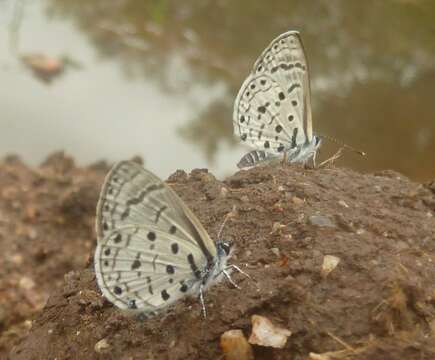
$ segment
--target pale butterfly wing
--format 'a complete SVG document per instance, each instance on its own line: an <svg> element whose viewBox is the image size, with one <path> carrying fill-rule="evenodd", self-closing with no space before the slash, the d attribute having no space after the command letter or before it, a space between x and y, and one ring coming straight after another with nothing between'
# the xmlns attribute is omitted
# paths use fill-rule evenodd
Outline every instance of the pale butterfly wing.
<svg viewBox="0 0 435 360"><path fill-rule="evenodd" d="M291 97L285 89L267 73L262 73L253 75L248 77L242 86L236 99L233 118L233 122L235 134L245 143L256 149L264 150L265 152L278 155L286 150L295 148L305 141L302 120L299 116L298 108L300 105L296 96Z"/></svg>
<svg viewBox="0 0 435 360"><path fill-rule="evenodd" d="M297 117L303 121L304 130L306 134L308 143L312 140L313 135L312 126L311 101L311 97L309 73L309 68L304 49L301 37L298 31L288 31L275 38L263 52L255 63L253 68L252 73L256 74L265 72L271 75L294 100L297 100L300 105L294 109L298 111Z"/></svg>
<svg viewBox="0 0 435 360"><path fill-rule="evenodd" d="M156 311L169 305L188 293L195 290L206 280L210 271L214 271L218 262L216 246L196 217L168 185L163 182L157 177L137 164L125 161L116 164L108 174L104 183L97 208L97 218L96 222L98 241L94 259L97 281L104 296L122 309L138 309L144 312Z"/></svg>
<svg viewBox="0 0 435 360"><path fill-rule="evenodd" d="M290 31L279 36L267 47L256 61L252 71L241 87L235 102L233 117L234 132L241 140L257 150L247 154L241 162L254 163L259 159L266 159L284 152L299 152L302 147L313 139L312 128L308 66L299 33L295 31Z"/></svg>
<svg viewBox="0 0 435 360"><path fill-rule="evenodd" d="M95 255L95 266L97 281L104 296L121 309L138 309L143 312L155 312L173 303L185 295L197 289L200 283L201 275L199 268L204 265L205 259L201 254L196 246L189 242L181 241L178 237L151 226L126 226L113 231L98 243Z"/></svg>
<svg viewBox="0 0 435 360"><path fill-rule="evenodd" d="M216 254L215 244L197 218L172 189L153 174L135 162L123 161L116 164L106 177L97 207L96 229L98 242L113 230L128 225L154 226L171 234L177 234L181 239L199 245L208 259L214 258Z"/></svg>

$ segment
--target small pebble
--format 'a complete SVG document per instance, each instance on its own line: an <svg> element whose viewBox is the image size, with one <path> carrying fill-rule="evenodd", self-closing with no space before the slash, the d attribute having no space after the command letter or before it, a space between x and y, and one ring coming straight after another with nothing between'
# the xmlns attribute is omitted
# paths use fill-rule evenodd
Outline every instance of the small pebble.
<svg viewBox="0 0 435 360"><path fill-rule="evenodd" d="M228 189L224 187L222 187L220 193L221 197L226 197L228 194Z"/></svg>
<svg viewBox="0 0 435 360"><path fill-rule="evenodd" d="M249 343L246 339L242 331L243 330L236 329L234 330L229 330L222 334L220 341L220 345L225 355L225 360L252 360L254 359L251 345Z"/></svg>
<svg viewBox="0 0 435 360"><path fill-rule="evenodd" d="M283 228L287 227L285 226L287 225L284 225L279 222L274 222L272 228L271 234L274 234Z"/></svg>
<svg viewBox="0 0 435 360"><path fill-rule="evenodd" d="M278 258L280 256L280 252L279 248L275 247L274 247L270 249L274 255L275 254Z"/></svg>
<svg viewBox="0 0 435 360"><path fill-rule="evenodd" d="M325 255L323 259L323 261L321 271L321 276L325 278L337 267L341 259L337 257L332 255Z"/></svg>
<svg viewBox="0 0 435 360"><path fill-rule="evenodd" d="M34 288L35 287L35 283L31 278L27 277L22 277L19 282L19 287L24 290L29 290Z"/></svg>
<svg viewBox="0 0 435 360"><path fill-rule="evenodd" d="M334 228L336 227L334 223L327 217L322 215L313 215L309 217L309 222L313 225L321 227L327 227Z"/></svg>
<svg viewBox="0 0 435 360"><path fill-rule="evenodd" d="M282 348L286 345L287 339L292 334L289 330L279 327L275 326L270 320L265 317L257 315L253 315L251 318L252 326L253 324L252 332L248 340L252 344L268 347L278 348Z"/></svg>
<svg viewBox="0 0 435 360"><path fill-rule="evenodd" d="M293 196L292 198L292 202L296 205L300 205L304 203L304 200L296 196Z"/></svg>
<svg viewBox="0 0 435 360"><path fill-rule="evenodd" d="M109 347L110 346L106 339L102 339L95 344L94 348L95 352L100 353L102 353L106 351Z"/></svg>
<svg viewBox="0 0 435 360"><path fill-rule="evenodd" d="M338 204L346 208L349 208L349 206L344 200L340 200L339 199Z"/></svg>

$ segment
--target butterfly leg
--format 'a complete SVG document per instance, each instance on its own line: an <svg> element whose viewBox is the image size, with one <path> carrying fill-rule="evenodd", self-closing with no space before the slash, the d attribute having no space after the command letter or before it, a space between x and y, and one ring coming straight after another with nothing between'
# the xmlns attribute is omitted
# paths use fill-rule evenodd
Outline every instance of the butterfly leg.
<svg viewBox="0 0 435 360"><path fill-rule="evenodd" d="M223 271L222 269L222 272L224 275L232 285L236 288L240 290L241 289L232 279L229 273L224 269Z"/></svg>
<svg viewBox="0 0 435 360"><path fill-rule="evenodd" d="M313 169L317 168L316 167L316 161L317 155L317 151L314 151L314 153L312 157Z"/></svg>
<svg viewBox="0 0 435 360"><path fill-rule="evenodd" d="M328 163L332 163L336 160L341 157L344 147L341 147L334 155L320 163L318 167L320 167L319 168L328 164Z"/></svg>
<svg viewBox="0 0 435 360"><path fill-rule="evenodd" d="M202 307L202 311L204 319L206 319L207 315L206 309L204 301L203 290L204 287L202 283L199 288L199 299Z"/></svg>
<svg viewBox="0 0 435 360"><path fill-rule="evenodd" d="M284 152L281 164L284 165L287 163L288 159L288 157L287 152Z"/></svg>
<svg viewBox="0 0 435 360"><path fill-rule="evenodd" d="M242 270L237 266L233 264L229 265L229 266L225 268L225 270L230 269L234 269L236 270L247 277L248 278L252 280L251 276Z"/></svg>

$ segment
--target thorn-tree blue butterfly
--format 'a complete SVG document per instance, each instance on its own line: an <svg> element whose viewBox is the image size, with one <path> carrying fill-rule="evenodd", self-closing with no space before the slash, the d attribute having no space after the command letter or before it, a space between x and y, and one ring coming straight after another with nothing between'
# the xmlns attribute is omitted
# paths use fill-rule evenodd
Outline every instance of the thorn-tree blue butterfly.
<svg viewBox="0 0 435 360"><path fill-rule="evenodd" d="M231 268L239 269L234 265L226 266L230 250L229 244L221 241L214 242L210 237L198 219L170 187L153 174L134 162L122 161L114 166L105 179L97 207L96 229L97 233L97 244L94 260L96 276L99 287L106 298L119 308L133 310L146 314L155 313L189 294L199 295L205 312L202 293L205 288L219 280L223 275L230 279L227 270Z"/></svg>
<svg viewBox="0 0 435 360"><path fill-rule="evenodd" d="M321 143L321 139L313 134L310 93L309 72L304 50L300 36L297 31L290 31L282 34L272 41L256 61L252 70L240 89L235 102L233 117L234 132L243 142L255 149L244 156L238 164L239 168L249 167L283 157L290 162L305 162L314 157Z"/></svg>

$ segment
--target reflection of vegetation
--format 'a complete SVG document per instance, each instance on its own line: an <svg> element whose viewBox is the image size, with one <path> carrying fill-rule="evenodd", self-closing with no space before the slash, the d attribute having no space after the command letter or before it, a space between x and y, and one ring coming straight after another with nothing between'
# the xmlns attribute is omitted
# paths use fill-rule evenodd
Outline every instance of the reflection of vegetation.
<svg viewBox="0 0 435 360"><path fill-rule="evenodd" d="M231 118L232 114L228 109L228 99L215 101L205 112L195 119L187 126L180 129L180 134L190 141L198 143L205 151L207 159L212 162L218 149L220 140L223 139L229 139L229 143L235 143L236 140L232 137L233 131Z"/></svg>
<svg viewBox="0 0 435 360"><path fill-rule="evenodd" d="M329 118L342 119L335 122L335 133L338 139L344 139L351 144L367 152L367 158L361 158L353 156L346 156L341 160L349 166L367 170L392 168L406 174L411 174L418 179L427 179L434 176L433 154L435 154L435 123L433 119L435 112L435 105L433 101L433 95L435 91L435 71L421 75L408 87L397 94L397 84L375 81L354 86L351 95L341 99L325 98L321 106L322 112L327 113ZM319 122L320 127L325 125L322 118Z"/></svg>
<svg viewBox="0 0 435 360"><path fill-rule="evenodd" d="M183 93L195 84L209 85L224 80L229 84L227 95L193 120L182 132L185 137L201 146L211 160L221 140L231 138L230 119L232 102L244 77L260 52L272 38L291 27L301 30L311 66L315 107L315 117L335 131L324 131L352 143L341 121L346 111L352 131L358 126L358 135L367 134L366 139L376 136L378 142L395 141L390 133L397 125L394 112L398 109L413 114L413 110L403 104L399 106L387 96L397 97L397 89L406 86L408 90L401 94L404 100L411 96L411 89L427 92L414 83L423 81L423 75L435 70L435 3L431 0L422 1L378 0L354 1L343 0L295 1L284 0L272 2L260 0L220 1L209 0L193 1L166 0L144 1L129 0L121 1L93 0L48 0L51 14L71 18L90 36L102 58L118 58L126 74L136 78L142 74L147 80L154 79L166 92ZM388 164L404 169L398 162L411 157L408 152L389 160ZM415 127L407 136L407 144L417 143L418 132ZM330 111L337 100L343 105L337 114ZM427 106L434 106L431 102L419 105L428 114ZM367 143L354 143L367 149ZM385 127L388 131L382 132L378 127ZM426 114L427 124L433 124ZM392 92L379 93L389 88ZM386 115L385 106L391 107ZM366 107L357 106L363 102ZM384 96L383 103L378 102Z"/></svg>

